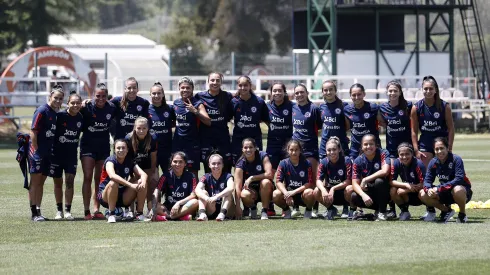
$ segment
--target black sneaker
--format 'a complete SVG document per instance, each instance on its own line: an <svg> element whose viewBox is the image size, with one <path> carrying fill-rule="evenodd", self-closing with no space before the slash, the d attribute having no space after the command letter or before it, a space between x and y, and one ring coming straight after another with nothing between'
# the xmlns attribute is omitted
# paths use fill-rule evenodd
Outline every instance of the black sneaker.
<svg viewBox="0 0 490 275"><path fill-rule="evenodd" d="M248 217L250 214L250 208L248 207L244 207L243 211L242 212L242 216L244 217Z"/></svg>
<svg viewBox="0 0 490 275"><path fill-rule="evenodd" d="M450 211L446 212L445 211L441 211L439 218L439 222L447 223L450 219L455 213L455 211L451 209Z"/></svg>
<svg viewBox="0 0 490 275"><path fill-rule="evenodd" d="M393 208L391 208L386 215L386 218L392 220L392 219L396 219L397 217L396 210Z"/></svg>
<svg viewBox="0 0 490 275"><path fill-rule="evenodd" d="M458 223L467 223L468 219L465 213L459 213L456 221Z"/></svg>
<svg viewBox="0 0 490 275"><path fill-rule="evenodd" d="M344 218L348 218L349 208L348 206L344 206L343 209L342 213L340 217L346 219Z"/></svg>

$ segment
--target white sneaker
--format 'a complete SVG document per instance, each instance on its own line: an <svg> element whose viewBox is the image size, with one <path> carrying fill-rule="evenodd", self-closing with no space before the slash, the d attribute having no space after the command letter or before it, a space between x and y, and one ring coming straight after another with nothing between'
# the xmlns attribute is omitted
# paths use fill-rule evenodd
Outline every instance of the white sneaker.
<svg viewBox="0 0 490 275"><path fill-rule="evenodd" d="M66 212L64 216L65 219L68 220L74 220L74 218L70 212Z"/></svg>
<svg viewBox="0 0 490 275"><path fill-rule="evenodd" d="M311 218L315 219L319 218L319 215L317 210L313 211L311 214ZM305 213L306 215L306 210Z"/></svg>
<svg viewBox="0 0 490 275"><path fill-rule="evenodd" d="M294 209L291 214L292 218L295 218L301 216L301 211L299 210Z"/></svg>
<svg viewBox="0 0 490 275"><path fill-rule="evenodd" d="M258 219L257 213L257 209L253 209L255 210L250 210L250 215L251 219Z"/></svg>
<svg viewBox="0 0 490 275"><path fill-rule="evenodd" d="M223 213L219 213L216 219L216 221L224 221L226 217L227 216ZM207 216L206 217L207 219Z"/></svg>
<svg viewBox="0 0 490 275"><path fill-rule="evenodd" d="M268 220L269 219L268 216L267 212L261 212L261 220Z"/></svg>
<svg viewBox="0 0 490 275"><path fill-rule="evenodd" d="M410 220L411 216L410 212L406 211L408 212L401 212L399 216L399 220L401 221L405 221Z"/></svg>
<svg viewBox="0 0 490 275"><path fill-rule="evenodd" d="M145 222L146 221L150 221L150 219L148 219L145 215L141 214L137 216L135 220L137 221L141 221Z"/></svg>
<svg viewBox="0 0 490 275"><path fill-rule="evenodd" d="M37 222L44 222L45 220L46 219L42 216L34 216L36 217L32 217L32 221Z"/></svg>
<svg viewBox="0 0 490 275"><path fill-rule="evenodd" d="M291 219L292 217L291 211L290 209L285 211L284 210L284 214L283 218L286 219Z"/></svg>
<svg viewBox="0 0 490 275"><path fill-rule="evenodd" d="M114 215L110 215L108 218L107 222L110 223L116 223L116 217Z"/></svg>
<svg viewBox="0 0 490 275"><path fill-rule="evenodd" d="M386 221L388 218L386 213L378 212L376 221Z"/></svg>
<svg viewBox="0 0 490 275"><path fill-rule="evenodd" d="M131 220L134 219L134 215L132 211L128 211L127 213L126 211L124 216L123 214L123 219L127 220Z"/></svg>
<svg viewBox="0 0 490 275"><path fill-rule="evenodd" d="M60 220L63 219L63 212L61 211L57 211L56 215L54 219L56 220Z"/></svg>
<svg viewBox="0 0 490 275"><path fill-rule="evenodd" d="M207 221L208 219L207 215L205 213L201 213L197 219L197 221Z"/></svg>
<svg viewBox="0 0 490 275"><path fill-rule="evenodd" d="M311 219L313 216L313 212L311 211L305 211L303 217L305 219Z"/></svg>
<svg viewBox="0 0 490 275"><path fill-rule="evenodd" d="M427 212L424 219L425 222L434 222L436 218L436 213L434 212Z"/></svg>

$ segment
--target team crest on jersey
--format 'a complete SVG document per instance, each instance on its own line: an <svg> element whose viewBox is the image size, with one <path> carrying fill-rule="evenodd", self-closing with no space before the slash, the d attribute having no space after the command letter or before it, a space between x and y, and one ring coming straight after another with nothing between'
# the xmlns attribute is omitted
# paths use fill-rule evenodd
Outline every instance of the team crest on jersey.
<svg viewBox="0 0 490 275"><path fill-rule="evenodd" d="M142 110L142 106L141 105L137 105L137 110L140 111Z"/></svg>
<svg viewBox="0 0 490 275"><path fill-rule="evenodd" d="M155 135L155 130L154 129L150 129L149 133L150 131L150 134Z"/></svg>
<svg viewBox="0 0 490 275"><path fill-rule="evenodd" d="M168 200L171 204L172 202L173 204L174 200L172 196L168 196Z"/></svg>
<svg viewBox="0 0 490 275"><path fill-rule="evenodd" d="M440 117L440 114L437 112L436 111L433 115L435 119L436 117L436 119Z"/></svg>
<svg viewBox="0 0 490 275"><path fill-rule="evenodd" d="M77 127L80 128L81 126L81 122L77 122Z"/></svg>
<svg viewBox="0 0 490 275"><path fill-rule="evenodd" d="M220 187L222 189L224 189L224 182L221 182Z"/></svg>
<svg viewBox="0 0 490 275"><path fill-rule="evenodd" d="M369 113L364 113L364 118L367 119L371 116L370 115Z"/></svg>
<svg viewBox="0 0 490 275"><path fill-rule="evenodd" d="M289 111L287 110L283 110L283 114L287 116L289 113Z"/></svg>
<svg viewBox="0 0 490 275"><path fill-rule="evenodd" d="M375 169L379 169L380 167L381 166L377 163L375 163L374 166Z"/></svg>
<svg viewBox="0 0 490 275"><path fill-rule="evenodd" d="M258 110L257 109L256 107L251 107L251 112L254 113Z"/></svg>
<svg viewBox="0 0 490 275"><path fill-rule="evenodd" d="M415 177L414 172L410 172L410 175L413 179Z"/></svg>
<svg viewBox="0 0 490 275"><path fill-rule="evenodd" d="M163 116L164 114L164 117L168 118L169 117L169 113L168 112L164 112Z"/></svg>
<svg viewBox="0 0 490 275"><path fill-rule="evenodd" d="M256 168L257 171L261 171L262 170L262 166L261 165L257 165Z"/></svg>
<svg viewBox="0 0 490 275"><path fill-rule="evenodd" d="M119 121L121 124L121 126L126 126L126 121L124 118Z"/></svg>
<svg viewBox="0 0 490 275"><path fill-rule="evenodd" d="M343 176L344 172L342 169L339 169L338 171L338 175L341 176Z"/></svg>
<svg viewBox="0 0 490 275"><path fill-rule="evenodd" d="M50 172L51 175L54 175L54 170L51 169Z"/></svg>
<svg viewBox="0 0 490 275"><path fill-rule="evenodd" d="M300 171L299 173L300 177L304 177L305 176L305 172L304 171Z"/></svg>
<svg viewBox="0 0 490 275"><path fill-rule="evenodd" d="M110 120L111 118L111 114L107 114L106 117L107 120Z"/></svg>
<svg viewBox="0 0 490 275"><path fill-rule="evenodd" d="M303 115L308 118L309 117L311 116L310 112L307 112Z"/></svg>
<svg viewBox="0 0 490 275"><path fill-rule="evenodd" d="M398 113L400 116L403 116L404 114L403 110L399 110Z"/></svg>
<svg viewBox="0 0 490 275"><path fill-rule="evenodd" d="M37 165L36 168L36 170L39 170L40 169L40 165Z"/></svg>
<svg viewBox="0 0 490 275"><path fill-rule="evenodd" d="M127 167L126 167L124 171L127 175L128 174L130 169Z"/></svg>
<svg viewBox="0 0 490 275"><path fill-rule="evenodd" d="M453 167L453 163L449 163L448 165L449 169L452 169Z"/></svg>
<svg viewBox="0 0 490 275"><path fill-rule="evenodd" d="M340 114L341 113L341 109L340 108L336 108L335 111L336 114Z"/></svg>
<svg viewBox="0 0 490 275"><path fill-rule="evenodd" d="M187 187L187 182L183 182L182 185L182 186L185 190Z"/></svg>

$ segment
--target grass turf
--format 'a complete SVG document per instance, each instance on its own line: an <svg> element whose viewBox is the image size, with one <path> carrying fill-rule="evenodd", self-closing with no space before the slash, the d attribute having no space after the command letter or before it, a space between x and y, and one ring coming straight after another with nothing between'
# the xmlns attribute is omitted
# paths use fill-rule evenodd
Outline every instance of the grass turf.
<svg viewBox="0 0 490 275"><path fill-rule="evenodd" d="M462 274L483 274L490 270L490 257L488 246L490 239L489 222L490 210L467 210L470 224L462 225L451 222L447 225L423 223L414 219L424 212L424 207L411 207L413 221L405 222L394 221L384 222L348 222L344 220L327 221L321 220L299 220L286 221L276 217L268 221L235 221L219 223L212 221L208 222L124 223L108 224L104 221L51 221L43 223L31 223L26 191L22 187L22 179L17 164L14 160L16 152L12 149L0 149L0 244L0 274L25 273L29 274L62 273L70 274L89 273L125 273L144 272L178 274L200 273L217 274L244 273L273 274L364 274L368 273L385 274ZM490 165L490 136L485 135L457 136L454 151L465 159L466 172L473 185L473 200L490 200L490 189L487 185ZM44 189L43 212L47 217L53 218L56 211L52 181L48 179ZM83 217L81 194L81 173L80 168L76 180L73 214L77 217Z"/></svg>

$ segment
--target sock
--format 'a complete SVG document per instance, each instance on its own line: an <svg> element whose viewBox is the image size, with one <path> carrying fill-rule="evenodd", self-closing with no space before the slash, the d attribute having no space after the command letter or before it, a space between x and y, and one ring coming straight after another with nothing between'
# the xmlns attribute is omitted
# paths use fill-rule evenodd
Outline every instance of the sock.
<svg viewBox="0 0 490 275"><path fill-rule="evenodd" d="M306 210L304 211L312 211L312 208L306 207Z"/></svg>
<svg viewBox="0 0 490 275"><path fill-rule="evenodd" d="M354 207L349 207L349 210L351 211L355 211L358 209Z"/></svg>
<svg viewBox="0 0 490 275"><path fill-rule="evenodd" d="M220 213L223 213L226 217L227 211L227 209L221 209Z"/></svg>
<svg viewBox="0 0 490 275"><path fill-rule="evenodd" d="M85 217L86 216L91 214L90 210L85 210L84 213ZM114 210L114 212L115 212L115 211Z"/></svg>
<svg viewBox="0 0 490 275"><path fill-rule="evenodd" d="M266 208L262 208L261 212L264 213L264 212L267 213L267 209Z"/></svg>
<svg viewBox="0 0 490 275"><path fill-rule="evenodd" d="M109 215L115 216L115 210L110 210L109 213Z"/></svg>
<svg viewBox="0 0 490 275"><path fill-rule="evenodd" d="M435 213L436 212L434 207L428 207L426 208L428 213L429 212Z"/></svg>
<svg viewBox="0 0 490 275"><path fill-rule="evenodd" d="M399 205L399 207L402 213L403 212L408 212L409 205L406 203L405 204Z"/></svg>
<svg viewBox="0 0 490 275"><path fill-rule="evenodd" d="M347 211L349 207L348 205L344 205L343 208L344 211Z"/></svg>
<svg viewBox="0 0 490 275"><path fill-rule="evenodd" d="M36 206L36 209L38 216L42 216L41 211L41 210L40 206Z"/></svg>
<svg viewBox="0 0 490 275"><path fill-rule="evenodd" d="M65 204L65 211L67 212L71 212L71 205L69 204Z"/></svg>
<svg viewBox="0 0 490 275"><path fill-rule="evenodd" d="M62 209L62 203L58 203L56 204L57 206L57 211L60 211L61 213Z"/></svg>
<svg viewBox="0 0 490 275"><path fill-rule="evenodd" d="M466 214L461 212L458 213L458 218L463 219L466 217Z"/></svg>
<svg viewBox="0 0 490 275"><path fill-rule="evenodd" d="M300 209L298 205L294 205L293 208L294 210L299 211L300 211Z"/></svg>
<svg viewBox="0 0 490 275"><path fill-rule="evenodd" d="M331 210L333 210L335 207L332 205L331 205L326 209Z"/></svg>
<svg viewBox="0 0 490 275"><path fill-rule="evenodd" d="M32 217L38 216L37 215L37 210L36 205L32 205L30 206L31 208L31 213Z"/></svg>
<svg viewBox="0 0 490 275"><path fill-rule="evenodd" d="M319 203L317 200L314 204L313 209L316 211L318 211L319 207Z"/></svg>
<svg viewBox="0 0 490 275"><path fill-rule="evenodd" d="M254 211L252 210L257 210L257 205L253 205L254 206L250 207L251 210Z"/></svg>
<svg viewBox="0 0 490 275"><path fill-rule="evenodd" d="M199 209L198 211L200 216L200 214L205 214L205 209Z"/></svg>
<svg viewBox="0 0 490 275"><path fill-rule="evenodd" d="M274 210L274 204L275 203L271 202L270 201L268 209L273 210Z"/></svg>
<svg viewBox="0 0 490 275"><path fill-rule="evenodd" d="M390 203L389 201L389 211L395 211L395 204L392 200Z"/></svg>

